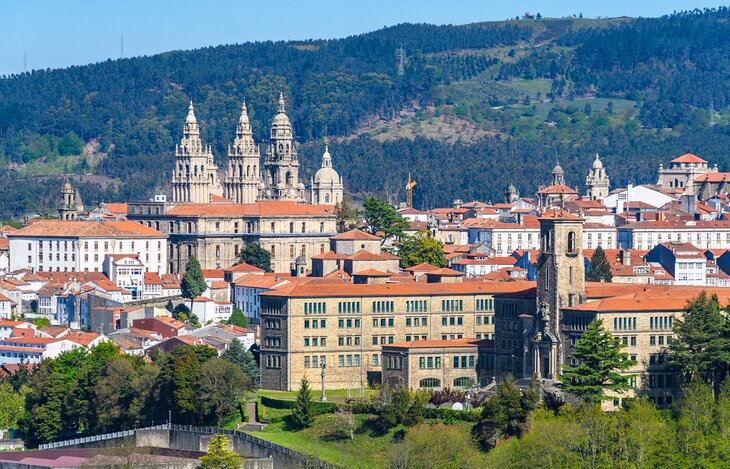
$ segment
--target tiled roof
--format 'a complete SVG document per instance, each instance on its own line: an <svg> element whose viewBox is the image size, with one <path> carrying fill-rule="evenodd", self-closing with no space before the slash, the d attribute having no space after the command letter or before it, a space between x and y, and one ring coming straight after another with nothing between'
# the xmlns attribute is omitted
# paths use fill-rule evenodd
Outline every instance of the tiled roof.
<svg viewBox="0 0 730 469"><path fill-rule="evenodd" d="M126 215L128 212L128 204L126 203L106 203L105 205L106 209L115 214L122 214Z"/></svg>
<svg viewBox="0 0 730 469"><path fill-rule="evenodd" d="M223 281L215 281L217 282L212 282L210 288L213 289L226 289L230 286L227 282Z"/></svg>
<svg viewBox="0 0 730 469"><path fill-rule="evenodd" d="M707 161L697 156L690 153L687 153L670 161L670 163L694 163L698 164L707 163Z"/></svg>
<svg viewBox="0 0 730 469"><path fill-rule="evenodd" d="M101 334L93 332L85 332L71 331L66 335L62 338L67 339L82 346L87 347L92 342L101 336Z"/></svg>
<svg viewBox="0 0 730 469"><path fill-rule="evenodd" d="M281 201L265 201L248 204L220 203L204 204L206 203L188 204L182 204L178 205L169 211L166 215L197 216L247 216L268 215L272 216L281 215L297 215L334 216L334 206L328 205L322 205L300 204L295 202Z"/></svg>
<svg viewBox="0 0 730 469"><path fill-rule="evenodd" d="M347 283L331 285L325 285L310 283L299 285L293 284L281 289L263 293L262 296L285 297L340 297L399 296L410 295L415 296L448 295L491 294L510 292L511 293L522 291L532 288L534 291L535 282L520 282L519 284L511 282L474 282L452 283L437 283L416 282L412 283L360 284Z"/></svg>
<svg viewBox="0 0 730 469"><path fill-rule="evenodd" d="M552 208L545 211L545 212L540 218L540 220L563 219L566 220L580 220L582 218L568 211L556 208Z"/></svg>
<svg viewBox="0 0 730 469"><path fill-rule="evenodd" d="M725 181L730 182L730 172L708 172L700 175L695 179L695 182L706 182L717 183Z"/></svg>
<svg viewBox="0 0 730 469"><path fill-rule="evenodd" d="M421 272L435 270L439 268L428 263L421 263L404 269L403 270L411 272Z"/></svg>
<svg viewBox="0 0 730 469"><path fill-rule="evenodd" d="M329 239L338 240L380 240L380 238L376 236L357 229L355 229L336 235Z"/></svg>
<svg viewBox="0 0 730 469"><path fill-rule="evenodd" d="M224 270L220 269L202 269L202 271L204 278L209 279L213 279L218 278L223 279L224 277Z"/></svg>
<svg viewBox="0 0 730 469"><path fill-rule="evenodd" d="M730 220L701 220L679 221L666 221L652 220L650 221L641 221L630 223L617 228L620 230L631 229L665 229L669 230L684 229L712 229L716 228L725 229L730 229Z"/></svg>
<svg viewBox="0 0 730 469"><path fill-rule="evenodd" d="M538 194L566 194L577 195L577 191L573 188L563 185L550 185L538 191Z"/></svg>
<svg viewBox="0 0 730 469"><path fill-rule="evenodd" d="M328 251L326 252L318 255L312 256L312 259L325 260L333 260L342 259L347 256L339 255L334 251Z"/></svg>
<svg viewBox="0 0 730 469"><path fill-rule="evenodd" d="M366 269L361 271L355 272L351 275L356 276L379 277L390 277L391 275L392 274L386 272L375 269Z"/></svg>
<svg viewBox="0 0 730 469"><path fill-rule="evenodd" d="M280 284L288 282L291 278L291 275L274 274L268 273L264 275L256 274L247 274L237 279L234 283L236 286L253 288L270 289Z"/></svg>
<svg viewBox="0 0 730 469"><path fill-rule="evenodd" d="M224 269L224 272L264 272L264 270L262 269L246 263L241 263Z"/></svg>
<svg viewBox="0 0 730 469"><path fill-rule="evenodd" d="M154 229L133 221L76 221L54 220L43 220L23 228L13 233L9 233L7 237L55 237L78 238L115 238L144 237L165 238L167 235Z"/></svg>
<svg viewBox="0 0 730 469"><path fill-rule="evenodd" d="M180 329L186 326L183 322L168 316L156 316L154 319L176 328Z"/></svg>

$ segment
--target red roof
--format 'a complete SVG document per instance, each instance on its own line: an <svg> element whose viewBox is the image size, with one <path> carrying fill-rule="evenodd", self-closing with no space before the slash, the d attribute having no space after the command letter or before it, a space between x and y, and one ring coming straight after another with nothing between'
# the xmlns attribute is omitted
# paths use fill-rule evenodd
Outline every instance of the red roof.
<svg viewBox="0 0 730 469"><path fill-rule="evenodd" d="M581 217L580 217L565 210L555 208L553 209L548 209L539 220L559 219L570 220L581 220Z"/></svg>
<svg viewBox="0 0 730 469"><path fill-rule="evenodd" d="M563 185L550 185L538 191L538 194L576 194L577 196L577 191L573 188Z"/></svg>
<svg viewBox="0 0 730 469"><path fill-rule="evenodd" d="M126 203L106 203L105 205L106 209L113 213L118 214L122 214L126 215L128 212L128 204Z"/></svg>
<svg viewBox="0 0 730 469"><path fill-rule="evenodd" d="M170 215L191 216L233 216L278 215L289 215L293 216L300 215L327 215L334 216L334 206L330 205L320 205L302 204L294 202L284 201L263 201L249 204L221 203L206 203L184 204L177 205L166 214Z"/></svg>
<svg viewBox="0 0 730 469"><path fill-rule="evenodd" d="M12 233L8 233L7 237L34 237L41 236L50 237L89 238L102 237L155 237L164 238L168 236L154 229L133 221L76 221L54 220L42 220Z"/></svg>
<svg viewBox="0 0 730 469"><path fill-rule="evenodd" d="M379 277L390 277L391 275L392 274L386 272L375 269L368 269L356 272L355 272L351 275L356 276Z"/></svg>
<svg viewBox="0 0 730 469"><path fill-rule="evenodd" d="M405 271L414 272L422 272L436 270L439 268L435 266L428 263L421 263L404 269Z"/></svg>
<svg viewBox="0 0 730 469"><path fill-rule="evenodd" d="M336 235L330 238L334 240L376 240L380 241L380 238L376 236L357 229L354 229L349 231Z"/></svg>
<svg viewBox="0 0 730 469"><path fill-rule="evenodd" d="M730 173L726 172L708 172L700 175L694 180L697 182L711 182L716 183L725 181L726 182L730 182Z"/></svg>
<svg viewBox="0 0 730 469"><path fill-rule="evenodd" d="M697 156L690 153L687 153L670 161L670 163L691 163L700 164L707 163L707 161Z"/></svg>
<svg viewBox="0 0 730 469"><path fill-rule="evenodd" d="M264 270L246 263L241 263L224 269L224 272L264 272Z"/></svg>

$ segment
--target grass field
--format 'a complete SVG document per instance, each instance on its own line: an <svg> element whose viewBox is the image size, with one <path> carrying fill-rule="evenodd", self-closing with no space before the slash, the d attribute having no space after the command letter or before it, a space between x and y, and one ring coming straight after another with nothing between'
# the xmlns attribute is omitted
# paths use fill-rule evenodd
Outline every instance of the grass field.
<svg viewBox="0 0 730 469"><path fill-rule="evenodd" d="M288 431L284 422L273 423L267 426L261 431L252 433L253 435L291 449L308 454L328 463L349 468L379 468L386 467L393 453L399 451L400 444L395 436L402 427L398 427L383 435L376 435L370 432L364 423L374 416L354 415L358 426L353 439L339 437L333 431L336 415L328 414L316 417L315 425L308 429L297 431ZM468 433L471 429L472 424L465 422L457 422L453 424L461 430Z"/></svg>

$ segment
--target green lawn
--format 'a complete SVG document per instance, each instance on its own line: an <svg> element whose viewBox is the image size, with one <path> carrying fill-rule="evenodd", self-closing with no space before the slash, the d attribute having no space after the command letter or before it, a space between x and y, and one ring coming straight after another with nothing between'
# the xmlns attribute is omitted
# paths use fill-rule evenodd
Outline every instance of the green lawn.
<svg viewBox="0 0 730 469"><path fill-rule="evenodd" d="M359 427L353 439L341 438L334 434L332 429L336 416L332 414L317 416L314 427L299 431L288 431L283 422L270 424L262 430L251 434L266 440L315 457L320 460L336 465L349 468L379 468L386 467L393 453L399 451L399 444L393 436L403 427L396 428L381 436L373 435L362 423L374 416L354 415ZM468 433L471 429L472 423L457 421L452 424Z"/></svg>
<svg viewBox="0 0 730 469"><path fill-rule="evenodd" d="M296 399L297 391L283 391L259 390L255 393L260 396L264 396L272 398L285 399ZM327 390L326 395L328 399L338 400L342 400L346 399L348 395L346 389L341 389L339 390ZM319 400L322 391L316 389L315 385L312 386L312 395L315 400ZM375 394L375 391L370 389L364 389L365 398ZM350 395L352 398L359 396L359 390L350 390Z"/></svg>

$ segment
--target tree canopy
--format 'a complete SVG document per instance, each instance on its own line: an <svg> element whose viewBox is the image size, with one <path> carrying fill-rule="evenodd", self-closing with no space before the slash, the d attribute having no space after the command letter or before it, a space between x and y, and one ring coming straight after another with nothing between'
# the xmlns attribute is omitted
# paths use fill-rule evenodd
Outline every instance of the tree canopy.
<svg viewBox="0 0 730 469"><path fill-rule="evenodd" d="M396 209L391 206L381 199L377 197L370 196L365 199L363 216L369 233L382 237L382 243L392 237L403 237L403 231L409 227L410 223L406 220L400 217Z"/></svg>
<svg viewBox="0 0 730 469"><path fill-rule="evenodd" d="M201 295L208 288L198 259L194 256L190 256L187 262L181 285L182 296L191 300Z"/></svg>
<svg viewBox="0 0 730 469"><path fill-rule="evenodd" d="M611 266L602 247L598 246L591 257L590 264L590 268L587 275L587 280L597 282L611 282L612 280Z"/></svg>
<svg viewBox="0 0 730 469"><path fill-rule="evenodd" d="M614 336L604 328L602 320L593 320L575 344L575 350L569 357L577 361L576 365L563 364L563 373L559 376L560 385L565 391L575 394L590 402L598 402L608 398L605 394L606 390L617 392L629 389L629 375L620 373L636 365L636 361L629 359L629 355L621 351L623 345L618 338Z"/></svg>
<svg viewBox="0 0 730 469"><path fill-rule="evenodd" d="M444 252L443 243L433 237L429 231L422 231L413 236L404 237L398 245L398 253L401 268L407 268L422 263L427 263L439 267L444 267L448 265Z"/></svg>
<svg viewBox="0 0 730 469"><path fill-rule="evenodd" d="M257 243L248 243L239 254L239 261L264 270L267 272L272 272L271 259L271 253L267 250L263 248Z"/></svg>

